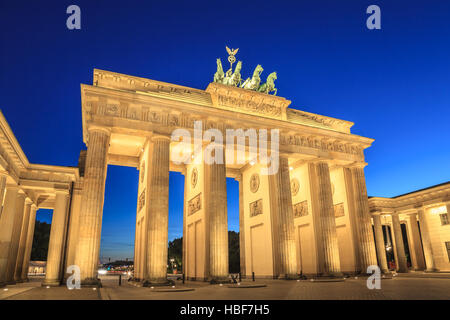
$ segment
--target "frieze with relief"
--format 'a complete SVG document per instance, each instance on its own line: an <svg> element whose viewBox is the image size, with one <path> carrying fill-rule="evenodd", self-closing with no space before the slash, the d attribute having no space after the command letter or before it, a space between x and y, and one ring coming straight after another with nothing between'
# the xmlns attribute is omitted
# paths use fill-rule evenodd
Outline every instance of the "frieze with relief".
<svg viewBox="0 0 450 320"><path fill-rule="evenodd" d="M91 119L91 114L96 114L139 120L147 122L175 127L193 128L195 121L201 120L200 118L189 114L183 114L183 116L176 114L153 110L146 106L136 107L130 108L125 104L104 103L100 102L86 101L87 120ZM361 156L363 156L363 148L358 145L346 143L342 141L328 140L321 137L301 135L290 135L280 134L279 141L282 146L298 146L319 149L325 151L337 152ZM221 128L225 125L219 121L209 121L203 123L205 130L209 128ZM231 125L227 124L227 128L233 129L246 128L245 124L241 124Z"/></svg>
<svg viewBox="0 0 450 320"><path fill-rule="evenodd" d="M144 189L139 196L138 203L138 212L142 210L141 209L145 206L145 192L146 190Z"/></svg>
<svg viewBox="0 0 450 320"><path fill-rule="evenodd" d="M263 213L263 204L262 199L260 199L250 203L250 217L253 217L259 215Z"/></svg>
<svg viewBox="0 0 450 320"><path fill-rule="evenodd" d="M298 194L300 186L299 182L297 178L293 178L291 181L291 192L292 196L296 196Z"/></svg>
<svg viewBox="0 0 450 320"><path fill-rule="evenodd" d="M188 215L191 215L195 213L201 209L201 193L195 196L195 197L188 201Z"/></svg>
<svg viewBox="0 0 450 320"><path fill-rule="evenodd" d="M335 217L341 217L345 215L344 207L343 203L339 203L339 204L334 205L334 211Z"/></svg>
<svg viewBox="0 0 450 320"><path fill-rule="evenodd" d="M256 173L255 173L251 176L250 181L250 190L252 193L256 193L258 191L260 183L260 179L258 174Z"/></svg>
<svg viewBox="0 0 450 320"><path fill-rule="evenodd" d="M293 210L294 218L306 216L308 215L308 203L306 199L305 201L303 201L293 205Z"/></svg>

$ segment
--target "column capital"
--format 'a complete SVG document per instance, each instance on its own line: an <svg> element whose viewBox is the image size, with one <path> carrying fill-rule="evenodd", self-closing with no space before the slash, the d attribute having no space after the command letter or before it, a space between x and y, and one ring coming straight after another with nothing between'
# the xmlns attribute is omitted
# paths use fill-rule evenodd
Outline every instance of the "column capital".
<svg viewBox="0 0 450 320"><path fill-rule="evenodd" d="M38 206L34 203L31 204L31 209L33 210L37 210L38 208Z"/></svg>
<svg viewBox="0 0 450 320"><path fill-rule="evenodd" d="M350 164L342 166L345 168L354 169L359 168L363 169L369 164L365 162L356 162L356 161Z"/></svg>
<svg viewBox="0 0 450 320"><path fill-rule="evenodd" d="M9 172L5 170L0 170L0 177L2 177L6 176L6 178L9 174Z"/></svg>
<svg viewBox="0 0 450 320"><path fill-rule="evenodd" d="M90 125L88 128L88 132L98 131L103 132L109 135L111 134L111 129L107 127L104 127L96 125Z"/></svg>
<svg viewBox="0 0 450 320"><path fill-rule="evenodd" d="M56 196L58 194L69 195L69 190L67 189L56 189L55 192Z"/></svg>
<svg viewBox="0 0 450 320"><path fill-rule="evenodd" d="M30 205L34 202L28 197L26 197L25 202L26 205Z"/></svg>
<svg viewBox="0 0 450 320"><path fill-rule="evenodd" d="M170 142L171 138L168 136L161 134L155 134L153 135L152 135L150 139L152 142L159 141L163 140L168 141Z"/></svg>
<svg viewBox="0 0 450 320"><path fill-rule="evenodd" d="M9 190L15 190L19 191L20 189L21 188L17 185L7 184L6 189Z"/></svg>

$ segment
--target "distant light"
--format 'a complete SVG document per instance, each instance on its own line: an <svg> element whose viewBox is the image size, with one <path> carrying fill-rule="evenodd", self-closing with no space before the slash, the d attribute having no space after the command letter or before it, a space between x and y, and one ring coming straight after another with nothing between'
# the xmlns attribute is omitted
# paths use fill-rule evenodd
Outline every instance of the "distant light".
<svg viewBox="0 0 450 320"><path fill-rule="evenodd" d="M290 166L289 169L291 172L293 169L293 167Z"/></svg>
<svg viewBox="0 0 450 320"><path fill-rule="evenodd" d="M99 269L98 272L98 274L104 275L107 274L107 270L103 269Z"/></svg>
<svg viewBox="0 0 450 320"><path fill-rule="evenodd" d="M153 285L151 288L152 289L154 289Z"/></svg>
<svg viewBox="0 0 450 320"><path fill-rule="evenodd" d="M51 286L46 286L47 289L51 288L49 287Z"/></svg>
<svg viewBox="0 0 450 320"><path fill-rule="evenodd" d="M253 159L251 162L250 160L250 164L252 167L255 163L255 161Z"/></svg>
<svg viewBox="0 0 450 320"><path fill-rule="evenodd" d="M175 286L172 286L172 288L175 288Z"/></svg>
<svg viewBox="0 0 450 320"><path fill-rule="evenodd" d="M94 287L93 289L94 291L98 289Z"/></svg>
<svg viewBox="0 0 450 320"><path fill-rule="evenodd" d="M8 291L8 288L5 288L4 291Z"/></svg>

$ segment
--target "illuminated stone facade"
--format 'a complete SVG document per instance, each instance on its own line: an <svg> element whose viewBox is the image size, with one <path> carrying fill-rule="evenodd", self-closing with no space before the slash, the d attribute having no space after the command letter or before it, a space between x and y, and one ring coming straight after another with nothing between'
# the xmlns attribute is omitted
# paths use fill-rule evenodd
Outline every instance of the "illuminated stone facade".
<svg viewBox="0 0 450 320"><path fill-rule="evenodd" d="M446 183L392 198L373 197L368 200L374 224L377 243L377 248L384 248L377 254L383 258L391 246L394 252L395 267L397 271L417 270L450 272L450 182ZM388 267L383 260L382 264L383 269ZM389 238L385 235L383 239L383 229L385 234L389 232ZM409 252L409 258L406 254L406 244ZM392 239L391 242L383 240Z"/></svg>
<svg viewBox="0 0 450 320"><path fill-rule="evenodd" d="M436 228L437 216L430 215L427 201L423 200L424 207L407 208L391 199L370 198L373 216L371 218L364 176L364 151L374 140L350 133L353 123L289 108L290 101L284 98L215 83L201 90L100 70L94 70L93 85L81 84L83 140L88 150L80 152L78 168L29 164L5 119L1 115L0 164L0 194L2 206L0 221L0 284L26 280L36 212L40 207L54 209L49 248L45 285L59 285L66 276L63 271L70 265L80 266L82 284L96 285L107 165L131 166L139 170L135 234L134 281L142 286L165 284L167 259L169 171L177 171L185 175L183 227L183 271L188 279L218 282L228 278L227 177L239 180L240 234L241 272L244 277L253 274L258 278L297 278L299 274L314 276L340 276L345 273L356 274L366 272L368 266L378 264L386 271L386 261L376 259L381 251L375 244L372 223L373 218L376 235L388 212L399 217L393 219L395 240L399 241L398 223L418 212L426 221L428 230L440 230L440 241L430 232L424 246L425 257L421 261L419 243L414 241L417 269L424 265L423 260L431 259L433 263L429 269L449 269L442 248L442 240L450 241L448 229ZM188 163L175 163L170 155L178 143L170 138L175 129L186 129L191 133L199 120L203 130L214 129L224 133L229 129L279 130L279 168L273 175L262 174L267 165L255 160L244 138L245 160L241 163L227 160L225 149L218 153L223 163L206 164L204 152L194 154ZM202 136L200 146L203 152L211 141ZM411 236L417 238L418 231L411 222ZM258 150L268 152L269 146L259 143ZM404 262L403 255L397 248L399 259ZM269 139L270 146L276 142Z"/></svg>

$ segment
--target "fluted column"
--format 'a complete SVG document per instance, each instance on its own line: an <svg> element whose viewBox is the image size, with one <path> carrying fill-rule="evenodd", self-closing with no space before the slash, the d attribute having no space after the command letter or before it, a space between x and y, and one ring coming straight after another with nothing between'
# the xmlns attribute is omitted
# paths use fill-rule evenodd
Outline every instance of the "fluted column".
<svg viewBox="0 0 450 320"><path fill-rule="evenodd" d="M23 263L21 277L21 281L27 281L28 277L28 273L29 265L31 254L34 235L37 208L35 204L31 204L29 220L27 233L27 237L26 241L25 248Z"/></svg>
<svg viewBox="0 0 450 320"><path fill-rule="evenodd" d="M274 176L274 192L273 196L277 198L277 211L278 237L274 240L278 242L279 262L279 277L282 278L292 279L297 277L297 256L295 238L293 213L289 171L289 165L287 157L280 156L279 161L279 170Z"/></svg>
<svg viewBox="0 0 450 320"><path fill-rule="evenodd" d="M79 232L78 238L79 242L77 247L75 259L75 265L80 266L82 284L87 285L96 285L99 283L97 271L99 255L101 230L105 185L107 166L107 154L109 146L110 133L107 129L96 127L90 127L89 134L88 147L86 161L83 192L81 206Z"/></svg>
<svg viewBox="0 0 450 320"><path fill-rule="evenodd" d="M412 213L408 215L408 217L409 241L410 250L411 258L414 270L424 270L425 264L422 245L420 240L420 236L417 221L417 213Z"/></svg>
<svg viewBox="0 0 450 320"><path fill-rule="evenodd" d="M6 282L10 284L15 284L14 278L15 270L17 259L20 239L20 235L23 221L24 211L25 198L25 194L19 193L16 198L16 206L14 216L14 222L12 231L11 242L9 249L8 262L6 272Z"/></svg>
<svg viewBox="0 0 450 320"><path fill-rule="evenodd" d="M338 242L336 228L329 168L327 162L309 163L310 174L310 178L315 182L311 190L313 197L313 219L316 242L316 247L318 259L318 266L317 271L320 276L333 276L341 275Z"/></svg>
<svg viewBox="0 0 450 320"><path fill-rule="evenodd" d="M9 254L12 240L13 231L15 216L17 205L17 199L19 188L15 186L11 187L7 186L6 190L3 209L0 218L0 286L4 286L7 281L7 271L9 258Z"/></svg>
<svg viewBox="0 0 450 320"><path fill-rule="evenodd" d="M226 172L224 153L222 151L222 157L218 163L209 164L205 163L205 185L207 189L206 196L206 214L209 220L209 275L212 283L227 280L229 273L228 240L227 207ZM222 144L216 144L213 152L218 152L219 148L225 149Z"/></svg>
<svg viewBox="0 0 450 320"><path fill-rule="evenodd" d="M361 272L366 273L368 266L377 264L376 252L370 215L367 192L364 173L364 169L361 167L355 167L351 169L353 177L355 197L355 212L357 223L358 243Z"/></svg>
<svg viewBox="0 0 450 320"><path fill-rule="evenodd" d="M8 173L5 171L0 171L0 217L4 206L3 202L6 192L6 186Z"/></svg>
<svg viewBox="0 0 450 320"><path fill-rule="evenodd" d="M398 213L394 212L391 216L392 218L392 223L394 234L396 248L397 256L397 271L400 272L408 272L406 256L405 252L403 239L400 222Z"/></svg>
<svg viewBox="0 0 450 320"><path fill-rule="evenodd" d="M184 183L183 204L183 231L182 252L182 273L186 275L187 273L186 262L187 264L187 251L186 253L187 245L187 196L186 198L188 188L190 181L188 177L189 177L187 170L187 166L185 166L183 170L184 177L185 179Z"/></svg>
<svg viewBox="0 0 450 320"><path fill-rule="evenodd" d="M14 281L18 282L22 282L22 270L23 264L26 245L28 228L29 223L31 206L32 202L28 197L25 201L24 213L23 220L21 228L19 244L18 253L17 257L14 277Z"/></svg>
<svg viewBox="0 0 450 320"><path fill-rule="evenodd" d="M434 259L429 232L427 221L425 215L424 209L420 208L417 213L419 218L420 228L422 239L423 249L425 260L426 266L426 270L424 271L431 272L437 271L437 270Z"/></svg>
<svg viewBox="0 0 450 320"><path fill-rule="evenodd" d="M147 267L145 271L144 281L144 285L161 284L167 283L167 266L168 244L168 220L169 174L169 162L170 138L165 136L154 136L152 139L153 145L149 154L149 167L147 179L149 196L149 201L146 214L148 223L147 238Z"/></svg>
<svg viewBox="0 0 450 320"><path fill-rule="evenodd" d="M64 240L66 228L68 210L67 210L69 195L68 190L58 190L56 193L55 206L53 212L48 250L46 272L46 276L43 285L50 286L57 286L61 283L62 273L61 266L64 253Z"/></svg>
<svg viewBox="0 0 450 320"><path fill-rule="evenodd" d="M387 261L386 254L386 248L384 240L380 214L377 213L372 216L374 224L375 235L376 243L376 248L378 256L379 261L378 265L383 273L387 273L388 271Z"/></svg>
<svg viewBox="0 0 450 320"><path fill-rule="evenodd" d="M238 180L239 182L239 237L240 259L240 268L241 276L245 278L246 276L246 268L245 259L246 255L245 246L245 226L244 207L243 184L243 178L241 173Z"/></svg>

